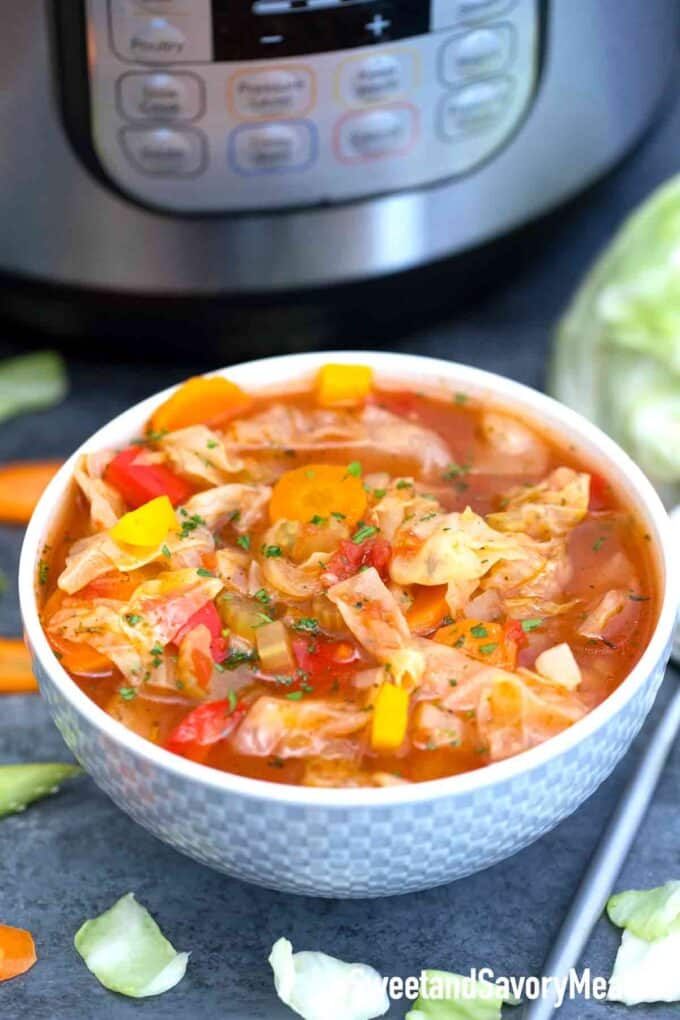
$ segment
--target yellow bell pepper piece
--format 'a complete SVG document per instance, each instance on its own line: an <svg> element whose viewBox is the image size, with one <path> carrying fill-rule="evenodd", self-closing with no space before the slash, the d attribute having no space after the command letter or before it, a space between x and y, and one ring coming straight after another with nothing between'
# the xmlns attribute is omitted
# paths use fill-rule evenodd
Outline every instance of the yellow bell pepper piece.
<svg viewBox="0 0 680 1020"><path fill-rule="evenodd" d="M405 737L408 724L409 696L408 691L385 680L378 691L374 705L371 740L373 749L378 750L394 750L400 747Z"/></svg>
<svg viewBox="0 0 680 1020"><path fill-rule="evenodd" d="M118 542L139 547L157 547L166 539L170 531L176 529L178 525L176 514L168 497L164 495L151 500L137 509L126 514L116 523L110 531L111 537Z"/></svg>
<svg viewBox="0 0 680 1020"><path fill-rule="evenodd" d="M370 392L373 381L373 371L369 366L342 364L326 364L319 371L316 384L317 401L322 407L343 406L350 406L363 400Z"/></svg>

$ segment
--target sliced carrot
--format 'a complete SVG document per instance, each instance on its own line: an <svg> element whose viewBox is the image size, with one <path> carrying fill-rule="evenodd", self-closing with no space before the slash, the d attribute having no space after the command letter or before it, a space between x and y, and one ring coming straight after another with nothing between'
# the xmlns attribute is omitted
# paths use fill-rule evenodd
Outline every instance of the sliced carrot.
<svg viewBox="0 0 680 1020"><path fill-rule="evenodd" d="M49 634L49 643L57 655L62 665L67 672L81 676L99 676L111 673L113 666L110 660L89 645L69 641L54 634Z"/></svg>
<svg viewBox="0 0 680 1020"><path fill-rule="evenodd" d="M466 655L486 664L511 670L515 668L517 657L517 644L506 637L505 630L502 624L477 620L465 619L439 629L433 636L434 641L458 649Z"/></svg>
<svg viewBox="0 0 680 1020"><path fill-rule="evenodd" d="M443 621L450 613L446 598L448 585L439 585L437 586L417 586L413 603L406 614L407 623L412 632L419 634L428 633L441 625Z"/></svg>
<svg viewBox="0 0 680 1020"><path fill-rule="evenodd" d="M27 524L38 501L44 490L61 465L59 461L46 461L44 462L21 462L0 467L0 521L8 523Z"/></svg>
<svg viewBox="0 0 680 1020"><path fill-rule="evenodd" d="M9 980L26 972L37 962L37 956L33 938L29 931L0 924L0 981Z"/></svg>
<svg viewBox="0 0 680 1020"><path fill-rule="evenodd" d="M78 598L87 601L98 598L124 601L128 601L138 586L156 575L156 569L151 568L141 568L132 573L122 573L118 572L105 574L93 580L78 593Z"/></svg>
<svg viewBox="0 0 680 1020"><path fill-rule="evenodd" d="M312 464L286 472L274 486L269 511L272 522L284 519L307 523L318 517L325 521L333 513L353 525L360 519L367 506L367 498L361 478L348 472L346 467L326 464Z"/></svg>
<svg viewBox="0 0 680 1020"><path fill-rule="evenodd" d="M194 425L203 424L216 426L246 411L252 405L252 398L232 382L221 377L199 377L189 379L173 393L171 397L156 409L151 419L150 427L153 432L173 431Z"/></svg>
<svg viewBox="0 0 680 1020"><path fill-rule="evenodd" d="M0 638L0 693L30 693L38 690L38 685L33 673L30 655L22 639L16 639Z"/></svg>

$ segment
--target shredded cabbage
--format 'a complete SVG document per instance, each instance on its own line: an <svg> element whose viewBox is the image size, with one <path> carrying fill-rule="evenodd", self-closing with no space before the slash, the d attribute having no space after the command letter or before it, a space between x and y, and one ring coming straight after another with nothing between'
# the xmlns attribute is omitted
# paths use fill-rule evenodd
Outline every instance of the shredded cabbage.
<svg viewBox="0 0 680 1020"><path fill-rule="evenodd" d="M680 496L680 176L676 176L654 193L623 226L607 250L600 257L577 292L558 329L551 373L551 390L558 398L586 415L609 432L627 448L661 490L669 504Z"/></svg>
<svg viewBox="0 0 680 1020"><path fill-rule="evenodd" d="M50 763L33 763L0 766L0 817L23 811L29 804L57 792L62 782L82 772L79 766L72 764Z"/></svg>
<svg viewBox="0 0 680 1020"><path fill-rule="evenodd" d="M627 891L614 896L607 902L607 913L614 924L625 929L612 974L608 996L610 1000L632 1005L639 1003L680 1001L680 971L677 964L680 959L680 881L671 881L662 886L642 891Z"/></svg>
<svg viewBox="0 0 680 1020"><path fill-rule="evenodd" d="M65 367L62 358L54 351L41 351L0 361L0 422L30 411L46 409L60 402L65 397L68 386Z"/></svg>
<svg viewBox="0 0 680 1020"><path fill-rule="evenodd" d="M504 1002L513 1002L516 1000L506 999L500 989L490 982L474 981L468 977L440 971L429 970L425 972L425 980L421 986L421 993L412 1010L406 1015L405 1020L501 1020L501 1013Z"/></svg>
<svg viewBox="0 0 680 1020"><path fill-rule="evenodd" d="M146 909L137 903L133 893L128 893L97 918L86 921L76 934L74 941L75 947L89 969L104 987L129 997L140 998L158 995L174 987L185 975L189 953L177 953Z"/></svg>
<svg viewBox="0 0 680 1020"><path fill-rule="evenodd" d="M269 960L273 971L276 990L280 999L305 1020L370 1020L383 1015L389 1010L389 1002L382 978L374 969L365 964L347 963L320 952L299 952L294 954L291 943L286 938L281 938L273 945Z"/></svg>

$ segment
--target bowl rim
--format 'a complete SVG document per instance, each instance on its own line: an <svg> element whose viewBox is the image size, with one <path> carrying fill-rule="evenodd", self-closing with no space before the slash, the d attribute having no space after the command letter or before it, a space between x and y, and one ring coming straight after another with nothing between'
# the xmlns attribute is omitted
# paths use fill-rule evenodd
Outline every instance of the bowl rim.
<svg viewBox="0 0 680 1020"><path fill-rule="evenodd" d="M35 509L23 540L19 568L19 601L30 651L61 695L89 726L151 767L226 794L308 808L338 809L352 807L379 808L428 802L472 793L495 784L502 784L558 758L605 727L628 704L668 655L680 597L680 582L671 571L673 542L670 519L653 486L631 458L609 437L575 411L531 387L486 370L446 360L389 351L343 350L284 355L244 362L205 373L225 376L252 391L302 381L326 362L369 364L383 380L417 379L426 384L441 383L450 393L460 389L491 399L495 405L524 413L549 433L565 432L584 447L591 462L602 461L650 528L654 540L657 573L662 589L658 619L648 645L633 669L610 696L570 728L525 752L470 772L403 786L377 788L309 788L240 776L183 759L146 740L112 718L79 688L55 657L40 623L35 581L38 559L71 484L75 462L83 453L113 445L136 435L155 407L178 387L172 386L149 397L117 415L84 441L63 465L44 492Z"/></svg>

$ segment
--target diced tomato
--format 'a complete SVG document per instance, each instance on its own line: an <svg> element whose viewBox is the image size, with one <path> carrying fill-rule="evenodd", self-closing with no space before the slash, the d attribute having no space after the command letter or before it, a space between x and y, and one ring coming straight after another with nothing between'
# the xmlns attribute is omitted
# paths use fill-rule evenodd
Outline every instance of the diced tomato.
<svg viewBox="0 0 680 1020"><path fill-rule="evenodd" d="M311 636L307 638L295 638L292 643L295 660L301 675L297 676L288 690L304 689L305 684L311 686L315 694L327 692L346 680L357 670L360 657L358 649L348 641L332 641L322 638Z"/></svg>
<svg viewBox="0 0 680 1020"><path fill-rule="evenodd" d="M385 539L379 537L367 539L359 544L349 540L343 540L340 544L337 551L329 559L327 565L327 572L341 581L353 576L363 567L371 566L375 568L383 579L387 580L389 563L391 554L391 544Z"/></svg>
<svg viewBox="0 0 680 1020"><path fill-rule="evenodd" d="M234 705L226 699L218 701L205 703L192 710L170 734L165 744L167 750L196 762L203 762L216 744L230 735L242 721L248 710L248 705L242 701Z"/></svg>
<svg viewBox="0 0 680 1020"><path fill-rule="evenodd" d="M227 653L227 642L222 633L222 623L217 610L213 602L208 602L187 621L173 637L173 642L178 645L184 636L200 624L207 627L211 635L211 643L210 650L214 661L219 663L223 661Z"/></svg>
<svg viewBox="0 0 680 1020"><path fill-rule="evenodd" d="M527 636L522 626L521 621L513 619L507 619L505 626L505 640L514 642L519 648L523 648L527 646L528 642Z"/></svg>
<svg viewBox="0 0 680 1020"><path fill-rule="evenodd" d="M135 509L160 496L167 495L174 507L185 503L195 491L190 484L163 465L155 464L134 463L143 452L142 446L131 446L118 454L109 464L104 475L106 481L120 493L128 506Z"/></svg>
<svg viewBox="0 0 680 1020"><path fill-rule="evenodd" d="M589 508L590 511L602 511L611 508L612 504L612 492L611 487L607 480L600 475L595 473L591 473L590 489Z"/></svg>
<svg viewBox="0 0 680 1020"><path fill-rule="evenodd" d="M412 418L417 416L417 399L414 393L406 391L401 392L370 394L366 402L374 404L402 418Z"/></svg>

